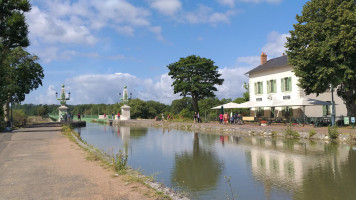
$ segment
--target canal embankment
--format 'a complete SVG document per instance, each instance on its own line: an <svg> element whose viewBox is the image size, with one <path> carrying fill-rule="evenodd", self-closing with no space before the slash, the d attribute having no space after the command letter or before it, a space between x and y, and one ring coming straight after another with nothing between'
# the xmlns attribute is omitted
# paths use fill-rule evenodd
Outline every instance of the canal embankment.
<svg viewBox="0 0 356 200"><path fill-rule="evenodd" d="M241 125L233 124L224 125L217 122L199 123L184 122L166 121L144 120L114 120L112 125L121 126L134 126L159 127L165 129L175 129L203 133L207 133L223 135L250 136L262 136L291 137L308 139L319 140L331 140L330 130L337 135L334 141L347 142L356 142L356 129L352 129L351 127L339 127L335 129L328 129L328 127L315 127L311 125L281 125L260 126L259 124L247 123Z"/></svg>

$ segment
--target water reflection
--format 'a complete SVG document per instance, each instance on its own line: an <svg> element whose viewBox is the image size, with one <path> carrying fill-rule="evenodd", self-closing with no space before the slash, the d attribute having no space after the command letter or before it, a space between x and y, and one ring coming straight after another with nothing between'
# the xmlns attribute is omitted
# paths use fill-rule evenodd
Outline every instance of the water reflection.
<svg viewBox="0 0 356 200"><path fill-rule="evenodd" d="M326 184L321 186L331 186L338 183L332 183L332 177L342 174L340 170L342 165L349 159L350 150L347 148L338 148L338 145L333 143L327 144L295 140L281 140L258 138L248 138L245 144L249 144L252 146L246 146L246 153L248 156L251 163L252 173L256 180L261 181L265 187L265 195L267 199L270 195L271 185L289 191L302 191L303 197L297 199L330 199L330 195L328 198L321 198L321 196L314 196L317 198L308 198L306 195L309 187L310 189L310 194L315 195L318 193L314 188L320 188L320 181ZM328 191L332 191L332 187L327 188L323 187L320 192L324 194Z"/></svg>
<svg viewBox="0 0 356 200"><path fill-rule="evenodd" d="M314 142L307 140L297 140L254 137L221 136L186 132L176 130L134 127L110 127L95 125L91 125L91 128L81 128L81 135L88 143L103 149L117 148L122 149L129 154L129 165L134 168L142 170L147 175L158 173L156 179L170 187L188 189L196 199L224 199L229 189L223 176L231 177L232 191L241 199L353 199L356 195L356 167L356 153L350 145L338 145L334 143Z"/></svg>
<svg viewBox="0 0 356 200"><path fill-rule="evenodd" d="M188 152L186 151L180 154L175 154L175 167L172 173L171 179L174 186L181 188L187 188L191 191L212 190L214 189L221 174L223 164L218 158L214 152L200 147L199 137L199 133L194 133L193 148L193 152Z"/></svg>

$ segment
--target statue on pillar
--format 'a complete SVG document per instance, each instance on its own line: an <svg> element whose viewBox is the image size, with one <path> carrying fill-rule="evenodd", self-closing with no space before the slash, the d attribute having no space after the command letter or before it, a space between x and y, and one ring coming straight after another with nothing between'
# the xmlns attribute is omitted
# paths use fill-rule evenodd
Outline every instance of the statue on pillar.
<svg viewBox="0 0 356 200"><path fill-rule="evenodd" d="M128 100L129 102L127 87L125 84L123 92L123 98L120 98L122 101L124 105L128 105Z"/></svg>
<svg viewBox="0 0 356 200"><path fill-rule="evenodd" d="M58 101L59 99L61 106L65 106L66 105L66 101L69 100L70 100L70 93L68 93L68 98L65 97L65 90L64 86L65 88L64 84L62 84L61 93L61 94L60 98L57 98ZM56 94L57 95L58 95L57 91Z"/></svg>
<svg viewBox="0 0 356 200"><path fill-rule="evenodd" d="M68 114L68 107L66 107L66 101L69 100L70 100L70 91L68 94L68 98L66 98L64 84L63 84L61 89L61 93L60 98L58 98L58 94L56 91L56 97L58 101L59 99L61 106L58 108L59 112L59 116L58 120L59 122L63 121L66 122L70 120Z"/></svg>
<svg viewBox="0 0 356 200"><path fill-rule="evenodd" d="M121 99L124 105L121 107L121 111L120 120L130 120L130 106L128 106L128 103L131 98L129 98L128 93L127 87L125 84L123 92L123 98L120 98L120 101ZM131 92L130 95L131 97Z"/></svg>

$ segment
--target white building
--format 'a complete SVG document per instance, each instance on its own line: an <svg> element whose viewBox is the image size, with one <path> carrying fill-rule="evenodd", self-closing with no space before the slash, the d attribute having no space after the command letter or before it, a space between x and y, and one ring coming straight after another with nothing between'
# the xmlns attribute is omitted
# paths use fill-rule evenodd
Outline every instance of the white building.
<svg viewBox="0 0 356 200"><path fill-rule="evenodd" d="M282 106L283 102L309 98L318 100L331 102L332 95L330 91L324 93L317 96L315 94L305 95L304 91L298 86L298 77L296 77L293 71L293 66L289 65L287 61L287 56L285 55L267 61L267 55L263 52L260 57L261 61L261 64L255 68L247 72L246 74L249 78L249 83L250 103L253 105L260 105L260 107L256 107L250 106L251 116L272 117L287 117L302 118L304 112L306 117L314 117L331 116L331 106L325 105L317 105L302 107L303 106L276 107L281 104ZM347 112L346 107L341 98L337 96L336 91L334 91L335 110L336 116L346 116ZM278 102L277 104L273 105L273 102Z"/></svg>

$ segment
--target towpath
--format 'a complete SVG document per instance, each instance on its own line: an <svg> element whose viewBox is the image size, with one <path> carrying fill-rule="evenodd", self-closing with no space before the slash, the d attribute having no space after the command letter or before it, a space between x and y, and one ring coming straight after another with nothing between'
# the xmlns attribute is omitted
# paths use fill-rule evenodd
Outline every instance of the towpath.
<svg viewBox="0 0 356 200"><path fill-rule="evenodd" d="M60 127L48 127L25 128L9 133L0 133L0 200L53 199L138 199L157 199L152 190L138 183L129 183L125 181L125 176L114 177L114 172L103 168L99 162L90 161L86 160L86 152L78 147L76 144L61 134Z"/></svg>

